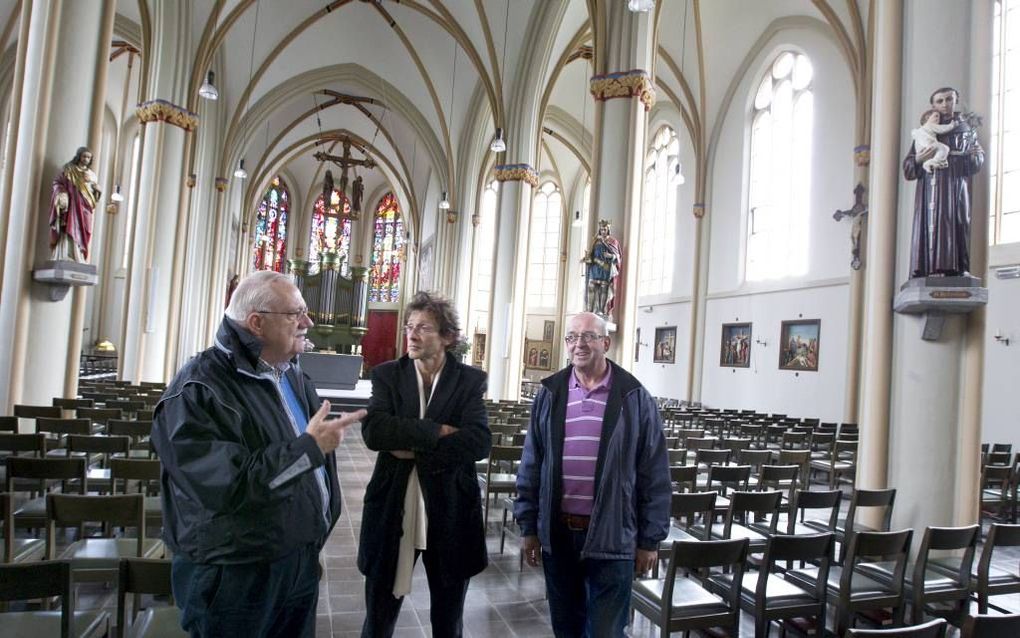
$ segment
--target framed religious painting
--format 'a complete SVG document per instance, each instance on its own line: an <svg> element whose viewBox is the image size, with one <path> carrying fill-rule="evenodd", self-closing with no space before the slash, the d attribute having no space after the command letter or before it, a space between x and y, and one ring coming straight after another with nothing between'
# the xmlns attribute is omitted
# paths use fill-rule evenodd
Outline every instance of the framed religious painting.
<svg viewBox="0 0 1020 638"><path fill-rule="evenodd" d="M782 322L779 347L779 368L783 370L806 371L817 371L819 363L820 325L820 319L811 320L788 320Z"/></svg>
<svg viewBox="0 0 1020 638"><path fill-rule="evenodd" d="M675 326L670 327L659 327L655 329L655 337L653 347L653 363L675 364L676 330Z"/></svg>
<svg viewBox="0 0 1020 638"><path fill-rule="evenodd" d="M487 337L486 333L475 333L473 336L472 351L472 365L479 367L484 367L486 349L486 341Z"/></svg>
<svg viewBox="0 0 1020 638"><path fill-rule="evenodd" d="M750 363L752 324L748 323L728 323L722 324L722 332L720 354L720 367L748 368Z"/></svg>
<svg viewBox="0 0 1020 638"><path fill-rule="evenodd" d="M544 320L543 340L547 342L551 342L554 340L555 326L555 321L551 320Z"/></svg>

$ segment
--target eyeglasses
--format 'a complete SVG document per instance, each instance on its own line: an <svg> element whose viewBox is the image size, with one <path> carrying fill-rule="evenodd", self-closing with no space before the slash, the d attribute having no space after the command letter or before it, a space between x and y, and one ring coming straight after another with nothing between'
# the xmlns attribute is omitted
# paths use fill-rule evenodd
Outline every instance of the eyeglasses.
<svg viewBox="0 0 1020 638"><path fill-rule="evenodd" d="M429 335L437 332L437 328L428 324L420 324L414 325L408 324L403 327L405 334L410 334L417 333L423 335Z"/></svg>
<svg viewBox="0 0 1020 638"><path fill-rule="evenodd" d="M586 332L579 334L569 333L563 338L567 344L572 345L579 341L585 344L593 342L597 340L605 338L605 336L592 332Z"/></svg>
<svg viewBox="0 0 1020 638"><path fill-rule="evenodd" d="M256 311L257 313L264 314L273 314L284 315L295 321L299 321L304 317L309 316L307 307L296 311Z"/></svg>

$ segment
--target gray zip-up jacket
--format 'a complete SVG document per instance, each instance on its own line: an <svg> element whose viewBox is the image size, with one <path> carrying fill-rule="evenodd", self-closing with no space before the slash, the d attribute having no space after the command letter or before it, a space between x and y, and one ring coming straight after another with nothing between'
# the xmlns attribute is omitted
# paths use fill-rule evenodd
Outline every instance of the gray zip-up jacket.
<svg viewBox="0 0 1020 638"><path fill-rule="evenodd" d="M610 559L633 559L637 548L653 551L668 534L671 497L671 488L666 441L656 402L636 378L609 360L612 371L612 383L603 421L596 468L593 512L581 558ZM524 536L537 535L545 551L551 550L550 522L559 516L562 493L562 458L568 385L573 368L569 366L544 380L533 404L530 424L517 477L517 498L514 512Z"/></svg>

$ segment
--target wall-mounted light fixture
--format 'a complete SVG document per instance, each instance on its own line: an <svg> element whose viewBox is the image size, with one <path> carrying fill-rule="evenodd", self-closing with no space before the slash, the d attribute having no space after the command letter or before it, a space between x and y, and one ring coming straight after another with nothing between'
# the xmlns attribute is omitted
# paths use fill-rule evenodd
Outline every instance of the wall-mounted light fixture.
<svg viewBox="0 0 1020 638"><path fill-rule="evenodd" d="M1002 334L1000 330L996 330L995 334L993 336L994 340L999 343L1005 346L1009 346L1011 341L1009 337Z"/></svg>

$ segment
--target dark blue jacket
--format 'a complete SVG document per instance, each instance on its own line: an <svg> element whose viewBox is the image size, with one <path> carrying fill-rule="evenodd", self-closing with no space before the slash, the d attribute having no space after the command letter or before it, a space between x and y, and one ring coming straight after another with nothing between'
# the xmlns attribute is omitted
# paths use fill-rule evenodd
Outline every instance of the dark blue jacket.
<svg viewBox="0 0 1020 638"><path fill-rule="evenodd" d="M228 564L275 560L313 542L321 545L339 516L341 500L334 455L324 456L308 433L297 435L284 406L284 399L271 372L257 373L261 343L225 317L216 336L216 345L196 355L177 374L155 408L152 441L162 463L163 538L174 554L196 563ZM310 379L294 363L285 374L308 418L319 408L320 401ZM325 464L328 471L329 511L324 517L322 495L315 474Z"/></svg>
<svg viewBox="0 0 1020 638"><path fill-rule="evenodd" d="M668 534L671 497L671 489L666 441L656 403L636 378L609 360L612 371L612 380L603 423L596 467L593 512L581 558L608 559L633 559L637 548L653 551ZM545 552L551 549L550 521L559 516L562 496L562 460L568 384L574 369L569 366L544 380L533 404L530 424L518 473L515 513L523 535L537 535Z"/></svg>

